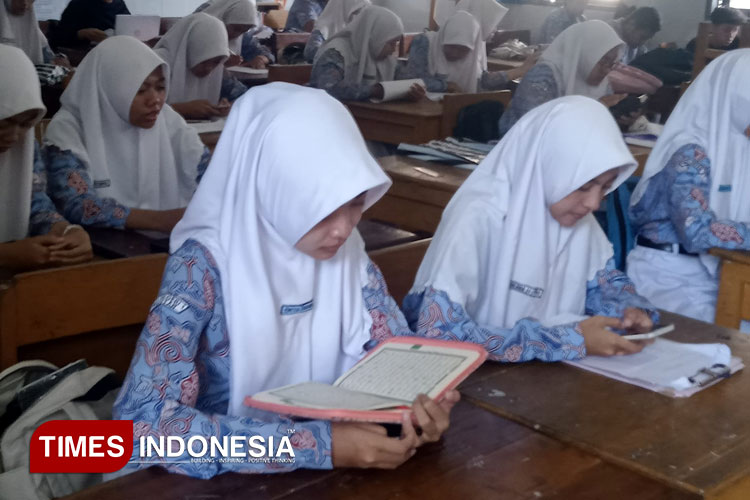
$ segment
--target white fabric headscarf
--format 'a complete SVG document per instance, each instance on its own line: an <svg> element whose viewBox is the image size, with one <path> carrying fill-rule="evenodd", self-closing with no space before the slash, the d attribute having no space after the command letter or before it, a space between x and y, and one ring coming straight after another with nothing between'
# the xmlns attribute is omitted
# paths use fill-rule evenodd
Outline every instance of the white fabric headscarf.
<svg viewBox="0 0 750 500"><path fill-rule="evenodd" d="M28 235L32 191L34 150L34 130L32 126L20 140L7 151L0 154L0 202L3 206L0 221L0 243L24 238ZM40 86L36 70L24 52L17 48L0 44L0 86L3 96L0 100L0 121L30 110L38 110L35 124L42 118L46 110L42 102Z"/></svg>
<svg viewBox="0 0 750 500"><path fill-rule="evenodd" d="M747 87L750 80L750 49L736 49L712 61L690 85L670 116L654 148L649 156L642 176L631 198L631 206L637 204L645 193L652 178L662 170L676 151L684 145L694 143L703 147L710 161L710 189L709 206L717 218L746 223L750 221L750 140L746 134L750 121L750 97L747 93ZM700 258L714 276L717 272L718 260L706 255Z"/></svg>
<svg viewBox="0 0 750 500"><path fill-rule="evenodd" d="M219 269L232 356L229 415L245 414L242 402L245 396L278 386L311 380L331 383L363 355L363 344L369 339L372 322L361 293L368 281L366 253L356 228L334 257L320 262L293 247L315 225L344 204L366 191L365 208L371 206L388 188L391 182L371 157L353 119L345 107L323 91L284 83L273 83L251 89L234 104L209 167L184 216L171 234L170 250L174 252L188 239L193 238L208 248ZM310 310L282 315L282 307L311 304ZM290 148L287 137L295 137L300 143Z"/></svg>
<svg viewBox="0 0 750 500"><path fill-rule="evenodd" d="M329 0L321 14L315 22L314 29L320 32L325 39L342 30L350 21L352 14L371 4L370 0Z"/></svg>
<svg viewBox="0 0 750 500"><path fill-rule="evenodd" d="M383 60L376 59L383 49L386 43L402 35L404 31L402 22L396 14L386 8L375 6L368 6L363 9L347 27L335 34L323 44L316 54L316 60L329 49L335 49L344 57L346 81L353 83L390 81L394 79L397 62L397 55L391 55Z"/></svg>
<svg viewBox="0 0 750 500"><path fill-rule="evenodd" d="M200 11L217 18L222 21L225 25L241 25L258 26L258 17L255 2L250 0L212 0L207 7ZM239 36L229 41L229 47L235 53L241 53L242 36Z"/></svg>
<svg viewBox="0 0 750 500"><path fill-rule="evenodd" d="M440 224L418 272L412 293L418 293L429 287L446 292L454 302L462 304L469 315L478 322L509 329L521 318L534 317L547 327L579 319L585 312L586 285L613 255L612 246L592 214L586 215L572 227L562 227L550 214L549 207L608 170L619 167L619 174L612 187L612 191L634 171L636 163L624 143L619 129L608 110L601 104L589 98L573 96L552 100L528 112L508 133L458 190L445 209Z"/></svg>
<svg viewBox="0 0 750 500"><path fill-rule="evenodd" d="M446 75L448 81L458 84L463 92L473 93L477 91L478 81L482 74L482 70L476 52L476 41L480 31L479 24L472 15L464 11L459 11L452 15L437 32L425 32L429 42L429 49L428 66L430 74ZM470 51L465 58L457 61L450 61L444 56L443 45L457 45L470 48Z"/></svg>
<svg viewBox="0 0 750 500"><path fill-rule="evenodd" d="M10 14L10 7L13 0L3 0L0 3L0 43L5 43L13 45L21 49L34 64L44 64L43 49L49 44L39 27L33 7L28 10L20 16Z"/></svg>
<svg viewBox="0 0 750 500"><path fill-rule="evenodd" d="M615 47L623 49L625 45L611 26L601 20L592 20L574 24L559 34L544 52L539 60L539 64L546 64L552 69L559 89L563 95L580 95L598 99L607 94L609 86L607 77L597 86L591 86L586 81L591 72L604 55Z"/></svg>
<svg viewBox="0 0 750 500"><path fill-rule="evenodd" d="M170 66L170 82L167 103L177 103L201 99L205 99L214 104L218 103L220 97L223 73L223 63L229 56L227 33L224 25L219 19L204 13L196 13L181 19L157 43L153 50ZM200 78L193 74L191 68L205 61L219 56L223 57L222 62L207 76Z"/></svg>
<svg viewBox="0 0 750 500"><path fill-rule="evenodd" d="M487 51L486 42L492 35L496 31L499 24L508 11L508 9L500 4L495 0L460 0L456 5L455 11L465 11L473 15L480 25L480 32L475 44L476 48L476 53L481 70L486 71L488 66L487 63Z"/></svg>
<svg viewBox="0 0 750 500"><path fill-rule="evenodd" d="M186 206L196 186L197 166L205 148L195 131L168 105L164 105L154 126L148 130L133 126L129 120L131 106L138 90L150 73L161 66L165 75L169 73L168 65L143 43L132 37L119 36L108 38L91 51L83 60L61 98L61 109L54 116L45 133L45 143L54 145L63 150L70 150L88 169L99 196L112 198L132 208L163 210Z"/></svg>

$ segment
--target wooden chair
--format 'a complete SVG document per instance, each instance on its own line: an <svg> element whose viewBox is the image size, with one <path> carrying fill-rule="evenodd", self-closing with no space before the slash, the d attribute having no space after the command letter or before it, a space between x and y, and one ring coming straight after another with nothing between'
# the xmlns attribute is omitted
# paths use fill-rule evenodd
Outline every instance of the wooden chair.
<svg viewBox="0 0 750 500"><path fill-rule="evenodd" d="M693 67L693 73L692 78L694 80L707 64L714 59L726 52L722 50L709 48L709 40L713 24L710 22L700 22L695 47L695 57ZM739 35L739 48L746 48L750 47L750 24L746 24L742 26Z"/></svg>
<svg viewBox="0 0 750 500"><path fill-rule="evenodd" d="M399 305L412 286L419 267L432 239L430 238L394 246L370 252L369 255L372 260L381 270L388 286L389 291Z"/></svg>
<svg viewBox="0 0 750 500"><path fill-rule="evenodd" d="M510 102L512 94L510 90L504 90L500 91L496 91L471 94L445 94L443 101L443 116L441 126L441 133L443 137L451 136L456 125L460 111L467 106L484 101L496 101L501 103L507 108Z"/></svg>
<svg viewBox="0 0 750 500"><path fill-rule="evenodd" d="M430 31L436 31L440 28L436 21L435 16L436 14L437 0L430 0L429 12L427 25Z"/></svg>
<svg viewBox="0 0 750 500"><path fill-rule="evenodd" d="M307 85L310 81L312 66L311 64L287 65L281 65L276 64L268 66L268 81L271 82L278 81L292 83L300 85Z"/></svg>
<svg viewBox="0 0 750 500"><path fill-rule="evenodd" d="M135 341L148 314L149 309L158 292L167 255L156 254L140 257L96 262L54 269L16 274L7 288L0 292L0 370L18 362L20 349L29 348L33 355L21 357L41 357L58 364L64 364L85 356L91 363L114 367L120 374L127 369ZM85 346L75 337L88 335Z"/></svg>
<svg viewBox="0 0 750 500"><path fill-rule="evenodd" d="M750 320L750 252L736 251L715 248L710 250L711 254L722 259L720 281L715 317L715 323L721 326L738 329L743 320Z"/></svg>
<svg viewBox="0 0 750 500"><path fill-rule="evenodd" d="M275 10L270 10L265 13L263 20L264 24L272 29L277 30L283 30L287 22L289 11L282 9L277 9Z"/></svg>

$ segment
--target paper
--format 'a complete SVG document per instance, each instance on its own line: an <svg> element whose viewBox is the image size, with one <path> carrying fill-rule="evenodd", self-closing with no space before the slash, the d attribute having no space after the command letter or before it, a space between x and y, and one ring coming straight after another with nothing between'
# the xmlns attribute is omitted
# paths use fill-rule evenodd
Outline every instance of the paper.
<svg viewBox="0 0 750 500"><path fill-rule="evenodd" d="M412 85L416 83L420 84L423 88L425 85L423 79L411 79L407 80L386 81L378 83L383 89L383 99L371 99L372 102L384 102L402 99L406 98Z"/></svg>
<svg viewBox="0 0 750 500"><path fill-rule="evenodd" d="M117 15L115 23L115 35L120 36L131 36L143 41L147 41L159 36L160 26L160 16L130 15Z"/></svg>
<svg viewBox="0 0 750 500"><path fill-rule="evenodd" d="M68 2L67 0L37 0L32 4L38 21L59 20Z"/></svg>
<svg viewBox="0 0 750 500"><path fill-rule="evenodd" d="M349 410L373 410L393 407L401 404L401 402L393 399L384 398L374 395L352 391L343 388L311 382L282 387L268 392L287 404L295 406L304 406L312 408L337 408Z"/></svg>
<svg viewBox="0 0 750 500"><path fill-rule="evenodd" d="M718 364L733 368L732 373L742 368L742 364L739 358L732 358L729 347L723 344L690 344L671 341L658 337L653 344L647 346L639 353L630 355L606 357L589 356L579 361L570 361L566 363L625 382L659 392L664 392L677 397L688 397L702 388L689 380L705 369Z"/></svg>
<svg viewBox="0 0 750 500"><path fill-rule="evenodd" d="M439 383L445 379L457 368L467 360L468 356L454 353L442 353L431 351L413 351L386 347L368 357L340 378L334 385L353 391L364 392L398 400L409 406L420 393L429 394L437 389Z"/></svg>
<svg viewBox="0 0 750 500"><path fill-rule="evenodd" d="M249 77L261 79L263 78L267 78L269 73L268 69L258 69L242 66L234 66L230 67L226 67L227 71L237 74L244 78L248 78Z"/></svg>
<svg viewBox="0 0 750 500"><path fill-rule="evenodd" d="M199 134L216 132L220 132L222 131L226 121L227 120L223 118L218 120L208 121L189 121L188 124Z"/></svg>

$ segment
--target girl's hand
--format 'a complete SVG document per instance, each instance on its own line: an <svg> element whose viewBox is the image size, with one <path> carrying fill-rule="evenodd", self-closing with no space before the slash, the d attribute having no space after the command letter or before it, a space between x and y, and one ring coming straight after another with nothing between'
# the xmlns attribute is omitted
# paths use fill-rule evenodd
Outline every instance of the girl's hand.
<svg viewBox="0 0 750 500"><path fill-rule="evenodd" d="M637 308L632 308L632 307L625 310L622 321L622 328L630 334L638 334L650 332L653 328L653 322L651 318L644 310Z"/></svg>
<svg viewBox="0 0 750 500"><path fill-rule="evenodd" d="M421 85L417 83L411 84L408 94L408 99L415 102L419 101L426 98L426 89Z"/></svg>
<svg viewBox="0 0 750 500"><path fill-rule="evenodd" d="M443 400L439 404L422 393L417 397L412 406L413 410L412 422L422 431L419 437L419 445L429 442L435 442L439 440L444 432L448 429L450 422L450 413L452 408L460 399L460 394L457 390L452 390L447 392Z"/></svg>
<svg viewBox="0 0 750 500"><path fill-rule="evenodd" d="M376 424L362 423L336 422L332 423L332 460L334 467L379 468L386 469L394 469L413 456L419 443L419 439L411 422L411 418L407 413L402 420L402 436L398 438L388 437L386 429L382 426Z"/></svg>
<svg viewBox="0 0 750 500"><path fill-rule="evenodd" d="M623 329L623 323L620 319L601 316L595 316L579 322L579 328L584 338L587 355L610 356L628 354L633 354L641 351L645 345L644 343L631 341L625 339L609 329Z"/></svg>

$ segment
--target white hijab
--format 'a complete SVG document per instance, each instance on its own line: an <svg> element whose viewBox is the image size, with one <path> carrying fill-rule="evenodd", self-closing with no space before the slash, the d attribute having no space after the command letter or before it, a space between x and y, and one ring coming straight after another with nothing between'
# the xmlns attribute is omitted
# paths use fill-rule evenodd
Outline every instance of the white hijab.
<svg viewBox="0 0 750 500"><path fill-rule="evenodd" d="M316 55L316 60L329 49L335 49L342 54L345 62L345 70L346 80L351 83L359 84L364 81L374 83L393 80L397 63L397 57L392 55L381 61L376 59L384 47L386 43L404 34L404 30L402 22L396 14L386 8L375 6L368 6L361 11L347 27L332 36L319 50Z"/></svg>
<svg viewBox="0 0 750 500"><path fill-rule="evenodd" d="M255 2L251 0L212 0L207 7L200 11L217 18L227 25L233 24L254 26L258 25L258 17ZM229 47L235 53L241 53L242 35L229 40Z"/></svg>
<svg viewBox="0 0 750 500"><path fill-rule="evenodd" d="M624 143L618 127L607 109L596 101L578 95L556 99L537 107L525 115L508 133L458 190L444 211L441 222L419 270L411 293L418 293L429 287L445 291L453 301L463 305L467 313L478 322L508 329L523 317L535 317L545 325L550 326L578 319L585 313L586 285L613 255L612 246L592 214L585 216L572 227L562 227L551 215L548 208L599 175L613 168L621 168L612 191L634 171L636 164Z"/></svg>
<svg viewBox="0 0 750 500"><path fill-rule="evenodd" d="M464 11L458 11L447 20L438 32L425 32L429 42L429 51L428 66L430 74L446 75L448 81L458 84L463 92L473 93L477 91L478 81L482 73L479 60L476 54L477 48L476 41L480 31L479 24L472 15ZM444 56L443 45L457 45L467 47L471 50L464 59L456 61L450 61Z"/></svg>
<svg viewBox="0 0 750 500"><path fill-rule="evenodd" d="M598 99L608 94L609 84L607 77L597 86L591 86L586 81L591 72L604 55L615 47L623 49L625 45L611 26L599 19L573 24L556 37L540 58L539 64L546 64L552 69L561 95L580 95Z"/></svg>
<svg viewBox="0 0 750 500"><path fill-rule="evenodd" d="M476 53L481 70L486 72L487 68L487 53L486 42L492 35L496 31L499 24L508 11L508 9L500 4L495 0L460 0L456 5L455 11L466 11L475 17L480 26L480 33L475 44L476 48Z"/></svg>
<svg viewBox="0 0 750 500"><path fill-rule="evenodd" d="M737 49L719 57L705 68L680 99L649 157L642 176L631 198L631 206L637 204L645 193L652 178L660 172L680 147L692 143L702 146L706 152L711 164L709 206L717 218L745 223L750 221L750 140L745 134L750 122L750 96L746 93L750 76L750 49ZM709 256L700 256L708 270L716 274L718 262Z"/></svg>
<svg viewBox="0 0 750 500"><path fill-rule="evenodd" d="M46 39L40 29L37 20L33 7L19 16L11 14L9 10L12 0L2 0L0 3L0 43L6 43L16 46L22 50L34 64L44 64L43 50L48 44Z"/></svg>
<svg viewBox="0 0 750 500"><path fill-rule="evenodd" d="M184 216L171 234L170 250L174 252L188 239L193 238L207 247L219 269L232 356L229 415L244 414L243 397L274 387L309 380L331 383L363 355L363 344L369 339L372 322L361 293L368 280L367 269L368 261L361 238L356 229L333 258L320 262L293 248L299 239L329 214L361 193L366 192L365 209L385 194L391 182L370 155L353 119L344 106L320 90L283 83L275 83L253 88L235 102L209 167ZM306 305L309 309L293 314L283 314L283 308ZM294 137L301 143L289 148L288 137Z"/></svg>
<svg viewBox="0 0 750 500"><path fill-rule="evenodd" d="M325 7L316 21L313 29L319 31L325 39L342 30L348 24L353 13L358 11L371 4L370 0L329 0Z"/></svg>
<svg viewBox="0 0 750 500"><path fill-rule="evenodd" d="M0 220L0 243L25 238L28 233L32 192L34 149L34 131L31 127L21 140L4 153L0 153L0 202L3 208ZM30 110L38 110L36 122L42 118L46 110L42 102L39 82L36 70L24 52L17 48L0 44L0 85L3 97L0 101L0 121Z"/></svg>
<svg viewBox="0 0 750 500"><path fill-rule="evenodd" d="M55 115L46 131L45 142L70 151L83 162L89 171L98 196L113 198L129 207L160 210L177 208L186 206L196 186L196 169L205 148L195 131L166 103L151 130L132 126L129 120L130 108L138 90L150 73L161 65L165 75L169 74L168 65L143 43L132 37L120 36L109 38L92 50L83 60L61 98L61 109Z"/></svg>
<svg viewBox="0 0 750 500"><path fill-rule="evenodd" d="M201 99L205 99L214 104L218 103L220 97L223 73L223 63L229 55L227 32L222 22L216 18L204 13L197 13L183 18L170 29L159 41L153 49L170 67L168 103L177 103ZM222 55L222 62L207 76L200 78L192 73L191 68L205 61Z"/></svg>

